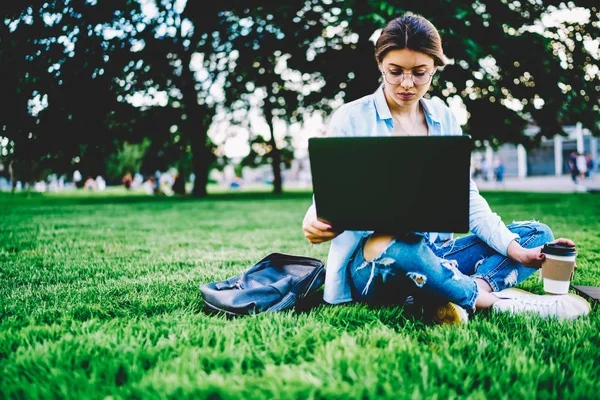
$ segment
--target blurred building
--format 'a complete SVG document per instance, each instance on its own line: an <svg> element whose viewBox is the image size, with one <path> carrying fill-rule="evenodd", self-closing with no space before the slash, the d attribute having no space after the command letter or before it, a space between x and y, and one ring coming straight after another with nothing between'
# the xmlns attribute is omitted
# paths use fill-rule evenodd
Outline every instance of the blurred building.
<svg viewBox="0 0 600 400"><path fill-rule="evenodd" d="M581 124L562 127L568 136L557 135L553 138L544 138L538 148L528 151L522 145L504 144L495 151L488 145L483 149L474 151L472 155L473 165L483 165L492 166L501 160L504 165L504 172L505 176L521 177L532 176L569 174L568 156L573 151L580 153L589 153L594 163L594 169L597 169L598 163L600 140L592 136L589 130L583 128ZM540 128L531 127L526 130L526 134L535 135ZM493 179L493 168L487 168L488 179Z"/></svg>

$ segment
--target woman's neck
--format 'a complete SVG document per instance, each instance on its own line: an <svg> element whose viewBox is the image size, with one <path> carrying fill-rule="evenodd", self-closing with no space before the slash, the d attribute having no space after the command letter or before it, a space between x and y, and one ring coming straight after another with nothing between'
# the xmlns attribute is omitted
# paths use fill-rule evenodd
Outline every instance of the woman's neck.
<svg viewBox="0 0 600 400"><path fill-rule="evenodd" d="M409 106L400 106L396 104L392 105L387 104L390 108L390 112L395 116L399 118L406 118L413 119L419 112L419 102L417 102Z"/></svg>
<svg viewBox="0 0 600 400"><path fill-rule="evenodd" d="M392 98L390 98L384 90L385 97L389 108L392 115L398 118L406 118L413 119L419 112L420 100L408 106L401 106L396 103Z"/></svg>

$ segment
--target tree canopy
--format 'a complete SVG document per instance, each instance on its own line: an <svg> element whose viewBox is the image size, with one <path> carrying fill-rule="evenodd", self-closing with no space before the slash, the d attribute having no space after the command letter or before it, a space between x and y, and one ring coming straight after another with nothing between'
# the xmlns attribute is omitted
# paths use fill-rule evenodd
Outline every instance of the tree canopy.
<svg viewBox="0 0 600 400"><path fill-rule="evenodd" d="M142 169L177 167L184 175L192 171L196 174L195 195L205 196L208 173L215 160L215 145L207 133L217 113L224 113L232 124L244 124L243 115L258 104L270 128L263 141L252 136L253 143L264 147L274 167L275 190L280 192L281 143L275 142L275 121L300 124L307 113L320 112L326 116L343 101L350 101L373 92L381 80L373 54L373 39L388 20L410 11L430 19L442 35L444 50L449 62L435 78L430 95L464 103L469 115L466 129L474 138L494 144L509 142L533 145L541 137L562 133L562 126L580 121L595 134L600 134L599 10L593 1L579 0L566 3L554 0L501 1L493 0L430 1L288 0L275 2L228 0L219 2L151 1L118 0L108 3L91 0L5 2L1 7L4 18L0 26L0 79L4 106L0 111L0 135L10 141L0 149L3 160L21 165L21 179L34 179L48 169L66 173L78 167L85 175L103 173L112 154L123 150L124 143L147 143ZM534 139L523 134L529 123L539 126L539 134Z"/></svg>

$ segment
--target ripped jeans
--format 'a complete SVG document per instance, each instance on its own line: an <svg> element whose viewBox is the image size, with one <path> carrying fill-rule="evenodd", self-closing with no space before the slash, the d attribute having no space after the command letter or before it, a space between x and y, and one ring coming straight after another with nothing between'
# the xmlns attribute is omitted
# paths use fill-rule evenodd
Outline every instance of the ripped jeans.
<svg viewBox="0 0 600 400"><path fill-rule="evenodd" d="M450 301L455 303L474 313L478 290L475 278L479 278L485 281L496 291L515 286L533 274L537 269L526 267L500 254L474 235L463 237L441 244L430 244L418 233L393 239L372 261L364 261L363 247L370 236L365 237L355 251L349 262L353 296L355 300L376 304L404 304L408 302L430 303ZM510 231L519 235L518 242L525 248L537 247L553 240L553 234L548 226L534 221L527 221L506 226Z"/></svg>

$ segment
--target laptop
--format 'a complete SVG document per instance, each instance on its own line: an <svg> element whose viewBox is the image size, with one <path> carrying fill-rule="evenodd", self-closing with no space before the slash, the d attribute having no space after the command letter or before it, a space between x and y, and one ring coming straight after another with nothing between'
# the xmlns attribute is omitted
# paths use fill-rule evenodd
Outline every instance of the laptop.
<svg viewBox="0 0 600 400"><path fill-rule="evenodd" d="M473 144L469 135L455 136L399 137L333 137L309 139L309 157L312 176L314 197L318 218L332 225L333 231L352 230L373 230L393 234L401 234L411 232L469 232L469 201L470 157Z"/></svg>
<svg viewBox="0 0 600 400"><path fill-rule="evenodd" d="M584 297L591 301L596 302L600 302L600 287L596 286L571 285L571 288L575 289L575 290L579 295Z"/></svg>

